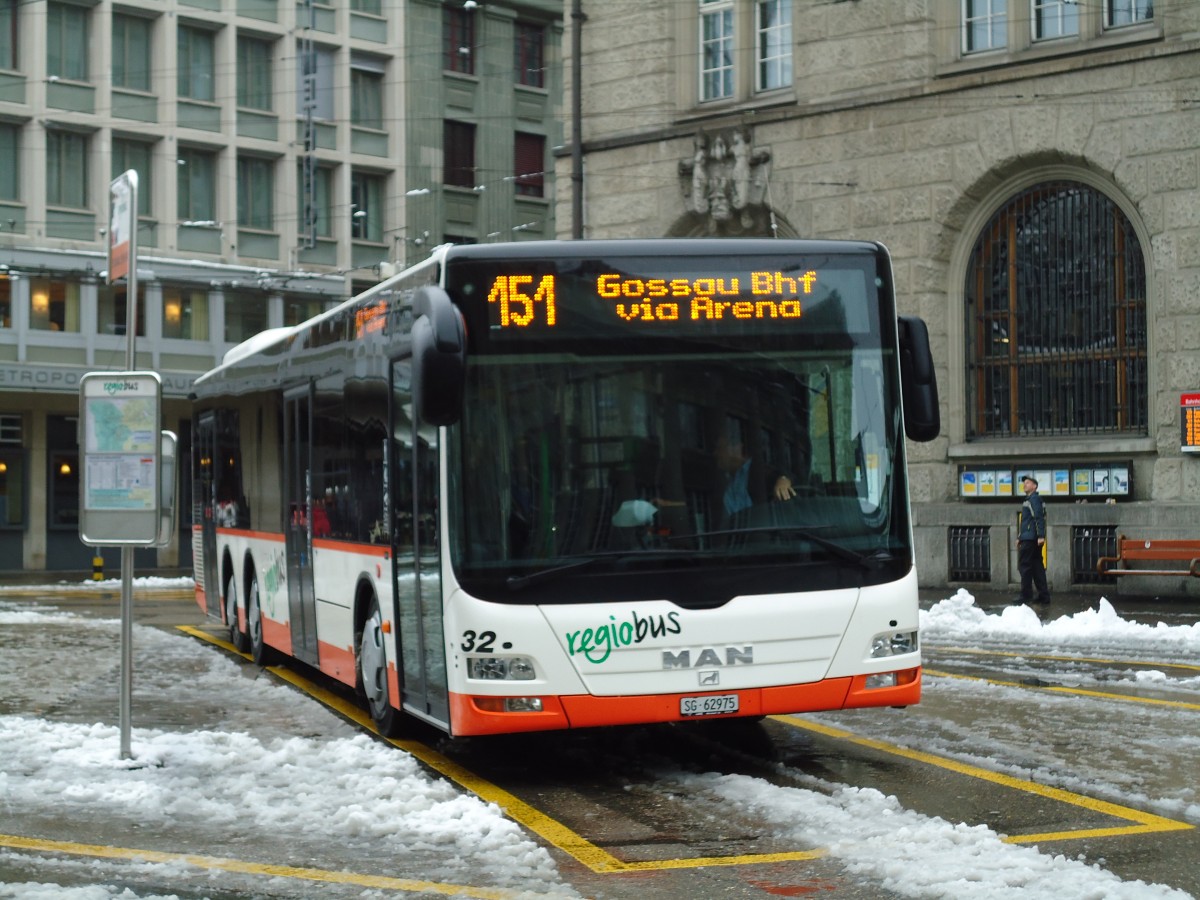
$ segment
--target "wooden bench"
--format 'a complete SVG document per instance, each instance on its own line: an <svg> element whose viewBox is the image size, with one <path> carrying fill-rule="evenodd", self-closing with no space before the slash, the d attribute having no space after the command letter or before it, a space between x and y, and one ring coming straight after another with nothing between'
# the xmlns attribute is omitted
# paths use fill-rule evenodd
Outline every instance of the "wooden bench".
<svg viewBox="0 0 1200 900"><path fill-rule="evenodd" d="M1200 577L1200 540L1174 539L1132 539L1120 534L1117 541L1117 555L1113 557L1102 557L1097 562L1097 571L1102 575L1112 575L1185 576ZM1133 568L1128 565L1132 562L1164 562L1169 561L1187 563L1187 568Z"/></svg>

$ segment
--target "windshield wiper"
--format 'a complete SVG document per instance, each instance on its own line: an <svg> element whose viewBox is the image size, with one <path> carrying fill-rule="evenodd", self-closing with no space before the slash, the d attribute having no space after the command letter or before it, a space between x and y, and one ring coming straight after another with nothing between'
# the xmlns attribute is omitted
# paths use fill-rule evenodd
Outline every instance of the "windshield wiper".
<svg viewBox="0 0 1200 900"><path fill-rule="evenodd" d="M869 554L864 554L817 534L817 529L831 526L796 526L782 525L731 529L701 532L694 534L669 537L668 540L679 540L708 537L759 536L771 536L784 533L798 536L829 551L834 555L844 560L855 564L864 569L871 569L894 558L892 554L880 548Z"/></svg>
<svg viewBox="0 0 1200 900"><path fill-rule="evenodd" d="M613 551L590 554L565 563L538 570L525 575L512 575L505 580L509 591L520 591L532 584L547 580L552 580L571 573L594 567L601 562L620 563L660 558L695 560L691 551L651 549L643 551Z"/></svg>

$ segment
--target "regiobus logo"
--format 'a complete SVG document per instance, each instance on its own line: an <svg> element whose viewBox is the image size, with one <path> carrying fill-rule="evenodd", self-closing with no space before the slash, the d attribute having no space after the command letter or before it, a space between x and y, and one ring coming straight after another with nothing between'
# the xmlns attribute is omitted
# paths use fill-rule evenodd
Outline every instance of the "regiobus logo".
<svg viewBox="0 0 1200 900"><path fill-rule="evenodd" d="M132 392L138 392L142 386L138 382L129 380L104 382L103 387L104 392L110 396L121 393Z"/></svg>

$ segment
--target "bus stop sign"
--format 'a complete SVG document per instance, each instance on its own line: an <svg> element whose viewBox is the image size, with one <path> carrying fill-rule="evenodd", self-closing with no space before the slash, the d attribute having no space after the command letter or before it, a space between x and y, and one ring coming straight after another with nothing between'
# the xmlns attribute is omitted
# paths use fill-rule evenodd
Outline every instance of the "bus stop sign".
<svg viewBox="0 0 1200 900"><path fill-rule="evenodd" d="M154 546L158 543L161 521L161 381L156 372L92 372L81 377L80 444L83 455L83 470L80 482L80 539L90 546L113 545Z"/></svg>

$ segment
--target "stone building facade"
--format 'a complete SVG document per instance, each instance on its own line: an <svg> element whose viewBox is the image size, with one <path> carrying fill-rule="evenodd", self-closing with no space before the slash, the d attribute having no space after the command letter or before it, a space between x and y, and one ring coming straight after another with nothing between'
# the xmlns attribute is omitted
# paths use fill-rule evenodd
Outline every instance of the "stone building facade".
<svg viewBox="0 0 1200 900"><path fill-rule="evenodd" d="M597 238L713 234L770 234L879 240L892 252L901 312L920 315L930 325L944 424L938 441L907 446L921 582L930 587L981 584L1008 590L1017 581L1015 543L1020 474L1037 472L1049 512L1048 567L1052 589L1142 593L1199 592L1195 577L1102 579L1095 561L1110 552L1117 537L1200 538L1200 255L1200 4L1193 0L981 3L964 0L688 0L666 4L607 0L583 5L581 90L584 236ZM572 158L558 158L559 209L569 209ZM559 234L569 235L572 222L559 215Z"/></svg>

